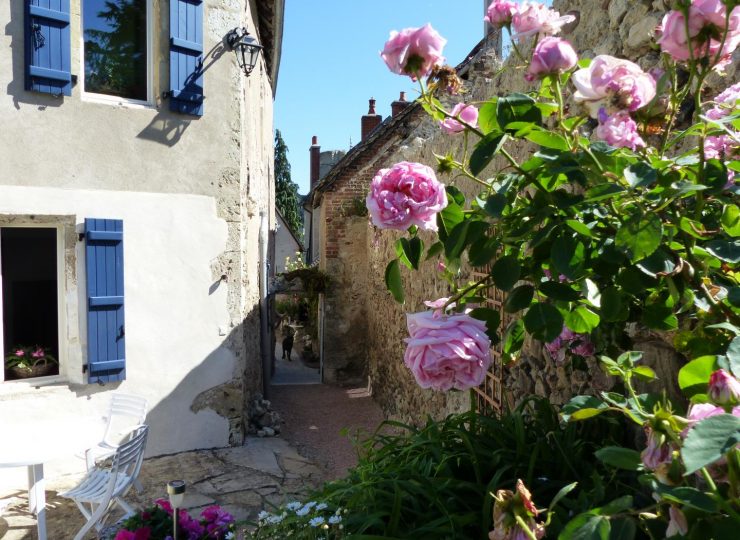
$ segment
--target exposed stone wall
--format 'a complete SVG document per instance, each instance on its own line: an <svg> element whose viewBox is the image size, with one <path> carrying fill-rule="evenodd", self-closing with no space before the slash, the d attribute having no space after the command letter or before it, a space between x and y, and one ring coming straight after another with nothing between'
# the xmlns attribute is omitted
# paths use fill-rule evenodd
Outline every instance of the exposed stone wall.
<svg viewBox="0 0 740 540"><path fill-rule="evenodd" d="M387 414L406 420L421 421L428 415L440 417L448 412L468 408L467 393L442 394L419 389L403 363L404 339L407 335L404 313L424 310L423 301L448 295L446 284L437 278L433 264L427 262L420 272L402 271L406 295L406 306L398 306L384 287L384 272L387 262L395 256L394 243L400 234L390 231L375 231L369 226L367 235L368 261L366 303L368 372L373 393ZM572 12L578 16L579 23L565 32L582 57L609 54L632 59L648 70L659 63L659 54L654 45L654 30L668 6L663 0L554 0L553 4L561 13ZM517 364L504 370L504 398L511 406L521 397L531 393L547 396L556 404L564 403L572 394L609 388L613 382L604 375L593 360L588 360L586 370L574 370L554 364L539 344L530 341L525 346L522 358ZM426 117L416 112L397 141L393 140L393 145L368 163L372 170L352 178L367 186L374 171L402 160L415 161L432 165L436 162L433 154L460 154L462 138L445 135ZM477 101L515 91L529 90L535 87L523 80L521 70L508 70L494 76L500 65L491 46L471 62L466 78L466 101ZM646 352L646 362L661 372L661 380L667 381L683 359L660 337L635 335L635 348ZM713 76L709 86L719 90L737 80L737 53L734 64L727 69L725 77ZM440 176L444 183L454 183L467 194L477 189L466 181ZM512 147L514 155L524 159L534 148L523 145ZM505 164L498 160L491 165L491 170L502 168ZM343 244L352 244L354 239L345 234ZM432 237L421 235L428 247ZM366 234L358 230L355 243Z"/></svg>

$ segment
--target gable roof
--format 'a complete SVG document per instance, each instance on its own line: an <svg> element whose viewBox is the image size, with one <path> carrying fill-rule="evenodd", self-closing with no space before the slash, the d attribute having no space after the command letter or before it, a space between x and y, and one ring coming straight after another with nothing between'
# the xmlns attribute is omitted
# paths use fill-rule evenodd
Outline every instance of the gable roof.
<svg viewBox="0 0 740 540"><path fill-rule="evenodd" d="M297 236L290 225L287 222L282 214L276 206L275 208L276 214L282 223L285 228L290 234L302 251L305 251L305 247L302 242Z"/></svg>
<svg viewBox="0 0 740 540"><path fill-rule="evenodd" d="M306 202L315 207L316 198L314 193L322 193L329 190L341 177L346 170L353 165L369 151L373 149L376 142L385 140L398 133L397 128L424 111L418 102L414 101L394 116L389 116L380 124L363 140L347 152L322 179L307 196ZM468 70L473 60L489 41L484 37L468 54L464 60L455 68L458 75L464 75Z"/></svg>

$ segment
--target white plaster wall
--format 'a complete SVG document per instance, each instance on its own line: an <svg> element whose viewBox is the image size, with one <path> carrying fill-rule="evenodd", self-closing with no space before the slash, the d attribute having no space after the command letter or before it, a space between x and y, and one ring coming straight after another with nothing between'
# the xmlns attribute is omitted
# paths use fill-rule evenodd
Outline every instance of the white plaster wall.
<svg viewBox="0 0 740 540"><path fill-rule="evenodd" d="M290 257L291 261L297 260L296 252L302 251L302 246L296 240L279 214L277 214L277 226L275 238L275 269L276 275L286 271L286 258Z"/></svg>
<svg viewBox="0 0 740 540"><path fill-rule="evenodd" d="M21 418L29 420L104 415L111 392L118 391L144 395L149 401L151 431L147 453L154 455L197 448L218 447L228 445L228 420L209 409L193 413L190 407L197 394L232 380L238 367L233 353L224 346L224 331L229 322L225 286L212 287L211 263L224 250L227 240L227 224L217 217L215 199L206 196L0 186L0 214L74 215L80 231L85 217L122 219L124 223L124 263L127 379L123 382L104 385L87 385L80 367L86 355L86 335L84 242L78 242L76 248L77 291L66 291L66 332L59 340L67 349L68 364L63 369L68 382L51 387L34 388L22 383L8 382L0 385L0 434L4 420Z"/></svg>

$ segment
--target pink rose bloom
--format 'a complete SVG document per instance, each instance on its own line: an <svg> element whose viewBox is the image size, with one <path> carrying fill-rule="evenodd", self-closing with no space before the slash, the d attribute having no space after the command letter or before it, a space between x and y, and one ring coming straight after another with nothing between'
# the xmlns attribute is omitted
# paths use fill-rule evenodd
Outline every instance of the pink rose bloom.
<svg viewBox="0 0 740 540"><path fill-rule="evenodd" d="M22 349L18 349L14 352L15 356L23 356L25 355L25 351Z"/></svg>
<svg viewBox="0 0 740 540"><path fill-rule="evenodd" d="M407 324L410 337L406 339L407 347L404 357L404 363L412 372L418 384L423 388L431 388L441 391L453 389L464 390L479 386L483 381L492 361L490 351L491 344L486 332L485 323L462 313L443 314L439 311L435 312L427 312L407 314Z"/></svg>
<svg viewBox="0 0 740 540"><path fill-rule="evenodd" d="M40 358L44 356L45 356L44 350L40 348L36 348L31 354L32 357L36 358Z"/></svg>
<svg viewBox="0 0 740 540"><path fill-rule="evenodd" d="M487 13L483 20L494 26L500 28L511 24L513 16L517 11L517 4L509 0L493 0L487 9Z"/></svg>
<svg viewBox="0 0 740 540"><path fill-rule="evenodd" d="M710 377L708 395L713 402L719 405L735 405L740 403L740 381L731 374L723 369L719 369L712 373Z"/></svg>
<svg viewBox="0 0 740 540"><path fill-rule="evenodd" d="M665 15L659 28L660 36L658 40L662 50L671 56L674 60L684 62L690 60L691 56L690 47L695 59L707 56L714 57L721 49L719 67L720 69L730 61L730 56L740 43L740 7L734 8L729 17L729 25L725 27L726 13L726 8L721 0L695 0L689 8L688 33L685 17L681 12L676 10L670 11ZM723 35L727 31L724 46L720 39L713 39Z"/></svg>
<svg viewBox="0 0 740 540"><path fill-rule="evenodd" d="M381 56L391 71L398 74L410 76L414 81L419 77L427 76L435 65L442 65L445 59L442 55L442 51L447 41L429 24L419 28L407 28L400 32L392 31L389 39L385 44Z"/></svg>
<svg viewBox="0 0 740 540"><path fill-rule="evenodd" d="M666 530L666 538L679 535L684 536L688 533L688 525L687 520L683 512L675 505L670 505L669 510L669 524Z"/></svg>
<svg viewBox="0 0 740 540"><path fill-rule="evenodd" d="M647 105L656 96L656 83L651 75L643 71L636 63L606 55L600 55L595 57L589 67L575 71L572 77L573 82L577 89L574 95L575 101L585 103L589 110L592 117L597 118L599 109L605 107L609 113L621 110L635 111Z"/></svg>
<svg viewBox="0 0 740 540"><path fill-rule="evenodd" d="M560 74L573 68L577 63L578 57L574 49L570 43L563 39L555 37L545 37L539 41L533 52L533 56L528 69L525 79L531 81L546 75Z"/></svg>
<svg viewBox="0 0 740 540"><path fill-rule="evenodd" d="M614 115L608 116L603 108L599 112L599 124L595 131L595 136L599 139L604 141L611 146L619 148L624 147L634 150L638 147L645 147L646 145L644 141L640 136L637 130L637 125L627 112L618 112Z"/></svg>
<svg viewBox="0 0 740 540"><path fill-rule="evenodd" d="M731 114L738 106L738 101L740 101L740 82L727 88L713 99L716 105L707 112L706 116L713 120L719 120Z"/></svg>
<svg viewBox="0 0 740 540"><path fill-rule="evenodd" d="M478 113L478 109L474 106L460 102L453 108L450 114L455 117L453 118L447 118L439 123L444 132L451 134L463 132L466 128L464 124L455 119L458 118L467 124L473 127L477 127Z"/></svg>
<svg viewBox="0 0 740 540"><path fill-rule="evenodd" d="M670 464L673 459L673 446L667 440L666 436L662 433L656 432L651 428L646 428L647 436L647 442L646 447L641 454L642 461L645 467L650 470L656 470L663 464Z"/></svg>
<svg viewBox="0 0 740 540"><path fill-rule="evenodd" d="M437 231L436 215L448 205L444 185L437 180L433 170L427 166L411 162L401 162L388 169L381 169L372 180L366 202L373 224L382 229L406 230L413 225L426 230Z"/></svg>
<svg viewBox="0 0 740 540"><path fill-rule="evenodd" d="M524 1L514 13L512 19L512 27L515 33L514 38L521 40L521 39L535 34L544 35L554 35L560 32L562 26L575 20L575 16L569 15L561 17L559 12L555 11L540 3Z"/></svg>

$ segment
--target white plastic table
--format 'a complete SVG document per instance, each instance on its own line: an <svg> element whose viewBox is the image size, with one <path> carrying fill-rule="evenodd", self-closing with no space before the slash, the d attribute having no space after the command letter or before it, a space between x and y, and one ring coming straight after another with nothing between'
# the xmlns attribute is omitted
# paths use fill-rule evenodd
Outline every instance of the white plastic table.
<svg viewBox="0 0 740 540"><path fill-rule="evenodd" d="M56 459L73 456L95 445L102 436L104 425L101 421L89 418L50 418L49 420L20 422L0 420L0 468L27 467L28 479L29 510L37 516L38 540L46 540L46 511L44 471L44 464Z"/></svg>

